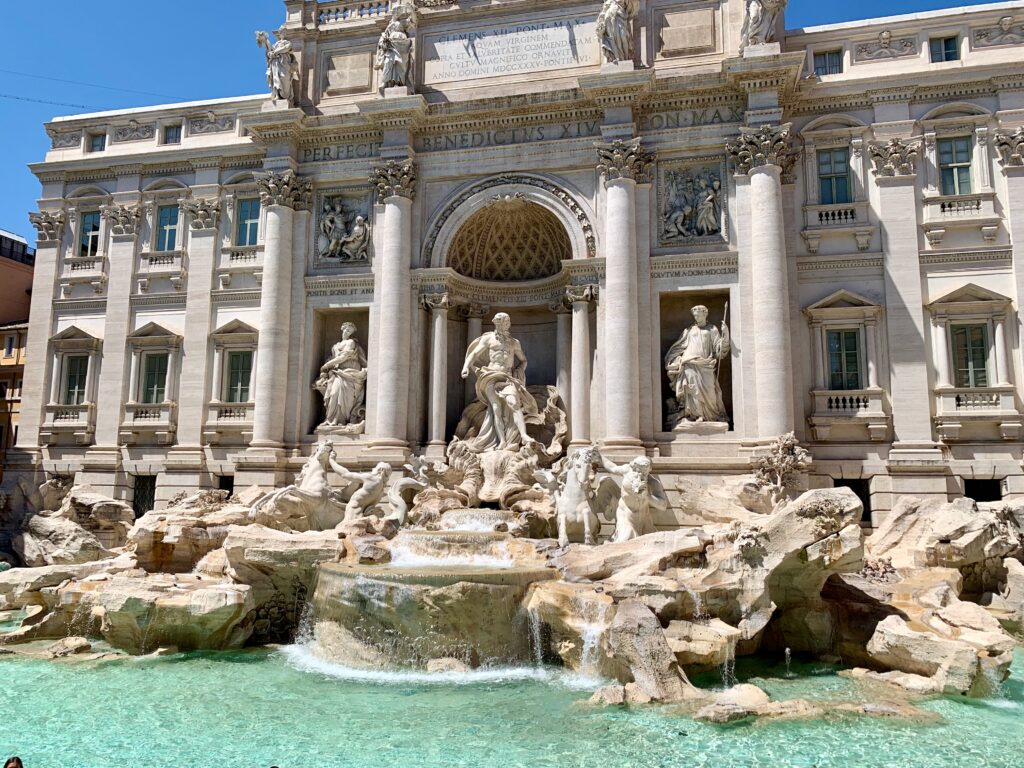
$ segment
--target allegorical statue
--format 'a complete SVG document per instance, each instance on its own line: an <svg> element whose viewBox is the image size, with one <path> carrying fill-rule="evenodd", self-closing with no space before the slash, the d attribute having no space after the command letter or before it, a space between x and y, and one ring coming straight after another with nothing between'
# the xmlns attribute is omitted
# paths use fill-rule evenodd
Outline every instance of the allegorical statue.
<svg viewBox="0 0 1024 768"><path fill-rule="evenodd" d="M332 346L330 358L323 364L314 386L323 396L326 414L322 427L337 427L352 432L361 431L365 416L365 386L367 375L367 358L364 350L355 339L356 327L352 322L346 322L341 326L342 340Z"/></svg>
<svg viewBox="0 0 1024 768"><path fill-rule="evenodd" d="M614 478L614 483L606 482L602 484L596 505L599 510L608 508L613 497L617 493L615 512L615 530L611 542L623 542L654 532L653 512L666 510L669 504L667 496L659 479L651 473L652 463L648 457L637 457L626 465L617 465L603 457L599 457L602 470Z"/></svg>
<svg viewBox="0 0 1024 768"><path fill-rule="evenodd" d="M411 56L416 20L416 12L414 7L403 2L394 7L390 21L379 39L374 67L382 73L382 84L384 88L411 85Z"/></svg>
<svg viewBox="0 0 1024 768"><path fill-rule="evenodd" d="M368 261L370 237L370 226L365 217L347 209L340 197L332 201L325 202L319 221L318 254L321 258L336 259L345 262Z"/></svg>
<svg viewBox="0 0 1024 768"><path fill-rule="evenodd" d="M615 63L633 60L633 20L637 11L637 0L605 0L598 17L596 30L606 62Z"/></svg>
<svg viewBox="0 0 1024 768"><path fill-rule="evenodd" d="M698 422L726 422L728 419L718 378L718 364L729 355L731 346L729 329L724 319L720 329L707 324L708 308L699 304L691 310L695 322L684 330L681 336L670 348L665 358L665 367L678 404L678 420Z"/></svg>
<svg viewBox="0 0 1024 768"><path fill-rule="evenodd" d="M741 32L741 41L740 50L741 54L748 46L755 46L773 42L777 22L779 17L785 9L788 0L746 0L745 7L745 16Z"/></svg>
<svg viewBox="0 0 1024 768"><path fill-rule="evenodd" d="M292 50L292 43L286 39L279 39L271 46L266 32L261 31L256 33L257 44L265 49L267 66L266 73L268 85L271 87L273 99L277 101L284 101L290 106L295 106L295 92L294 83L299 80L298 62Z"/></svg>
<svg viewBox="0 0 1024 768"><path fill-rule="evenodd" d="M539 414L536 401L527 389L525 376L527 361L519 341L510 335L511 320L508 314L498 313L493 317L494 331L483 334L469 345L461 375L465 380L472 372L476 378L476 392L478 400L486 406L484 419L476 436L468 440L470 449L477 453L494 450L518 450L535 442L527 433L526 418Z"/></svg>

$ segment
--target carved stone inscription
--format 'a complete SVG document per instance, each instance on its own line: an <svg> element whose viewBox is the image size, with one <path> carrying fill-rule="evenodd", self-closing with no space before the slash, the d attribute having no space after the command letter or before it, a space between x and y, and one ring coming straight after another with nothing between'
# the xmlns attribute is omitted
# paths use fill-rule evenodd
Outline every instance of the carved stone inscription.
<svg viewBox="0 0 1024 768"><path fill-rule="evenodd" d="M425 38L424 80L426 84L600 64L600 52L596 40L596 18L578 17L569 19L511 24L494 28L453 33Z"/></svg>

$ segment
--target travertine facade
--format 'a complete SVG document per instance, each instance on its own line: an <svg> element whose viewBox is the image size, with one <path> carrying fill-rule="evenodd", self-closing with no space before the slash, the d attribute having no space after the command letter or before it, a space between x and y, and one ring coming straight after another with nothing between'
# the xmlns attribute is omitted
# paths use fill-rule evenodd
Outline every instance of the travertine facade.
<svg viewBox="0 0 1024 768"><path fill-rule="evenodd" d="M459 361L500 311L508 314L529 363L526 384L557 386L575 445L596 442L617 462L646 452L671 501L680 486L749 471L753 456L774 438L794 430L813 457L808 481L818 487L851 481L882 515L898 494L1024 496L1019 300L1024 287L1024 5L1016 2L784 32L781 2L725 0L479 0L360 3L285 0L286 19L273 45L261 34L271 95L55 119L47 127L54 147L34 169L43 186L35 223L39 237L17 470L69 475L121 499L155 487L157 505L180 490L223 484L281 486L293 481L318 439L329 435L347 468L400 467L411 452L440 458L476 388L460 377ZM667 359L686 327L706 316L707 325ZM671 525L677 504L655 510L655 524ZM343 326L367 356L340 345ZM347 349L347 367L321 368ZM335 369L360 385L329 379ZM686 407L688 384L702 388Z"/></svg>

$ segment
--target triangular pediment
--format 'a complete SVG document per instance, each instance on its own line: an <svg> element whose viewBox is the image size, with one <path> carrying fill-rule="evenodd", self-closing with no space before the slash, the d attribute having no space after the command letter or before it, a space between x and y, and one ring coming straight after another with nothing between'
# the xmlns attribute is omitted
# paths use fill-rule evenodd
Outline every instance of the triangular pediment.
<svg viewBox="0 0 1024 768"><path fill-rule="evenodd" d="M932 306L950 304L968 304L982 302L990 302L1007 303L1012 300L1008 297L973 283L969 283L951 292L932 302Z"/></svg>
<svg viewBox="0 0 1024 768"><path fill-rule="evenodd" d="M821 310L822 309L859 308L878 307L877 303L861 295L845 289L841 289L811 305L806 308L807 311Z"/></svg>
<svg viewBox="0 0 1024 768"><path fill-rule="evenodd" d="M51 337L50 342L67 341L100 341L97 337L81 329L76 326L72 325Z"/></svg>
<svg viewBox="0 0 1024 768"><path fill-rule="evenodd" d="M257 329L237 318L230 321L212 332L212 336L241 335L249 335L258 333Z"/></svg>
<svg viewBox="0 0 1024 768"><path fill-rule="evenodd" d="M154 322L149 322L129 335L129 339L177 338L179 338L179 335Z"/></svg>

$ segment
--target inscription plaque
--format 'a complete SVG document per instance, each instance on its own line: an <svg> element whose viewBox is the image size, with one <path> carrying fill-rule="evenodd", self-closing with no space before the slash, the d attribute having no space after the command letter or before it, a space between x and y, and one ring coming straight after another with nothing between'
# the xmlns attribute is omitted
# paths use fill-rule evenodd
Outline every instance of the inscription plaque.
<svg viewBox="0 0 1024 768"><path fill-rule="evenodd" d="M596 38L596 20L592 16L559 20L513 23L494 28L451 33L425 38L424 83L428 84L595 65L600 64L600 53Z"/></svg>

